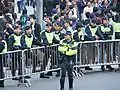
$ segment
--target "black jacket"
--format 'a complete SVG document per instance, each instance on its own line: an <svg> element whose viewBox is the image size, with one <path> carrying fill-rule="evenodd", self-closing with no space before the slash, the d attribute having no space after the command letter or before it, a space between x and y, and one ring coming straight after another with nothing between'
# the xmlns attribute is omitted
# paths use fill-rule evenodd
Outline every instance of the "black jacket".
<svg viewBox="0 0 120 90"><path fill-rule="evenodd" d="M40 40L40 36L41 28L40 24L36 23L35 22L34 29L34 34L38 39L39 40ZM31 27L32 29L32 24L30 25Z"/></svg>

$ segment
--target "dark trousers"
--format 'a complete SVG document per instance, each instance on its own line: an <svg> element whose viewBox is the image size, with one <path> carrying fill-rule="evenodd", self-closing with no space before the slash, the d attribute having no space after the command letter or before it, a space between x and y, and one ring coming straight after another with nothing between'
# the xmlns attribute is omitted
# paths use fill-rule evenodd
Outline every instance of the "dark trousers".
<svg viewBox="0 0 120 90"><path fill-rule="evenodd" d="M58 55L56 49L53 47L46 47L44 51L42 51L45 55L43 60L42 71L45 71L46 67L47 65L48 67L48 62L50 59L51 66L49 66L49 69L54 69L56 65L57 67L58 65Z"/></svg>
<svg viewBox="0 0 120 90"><path fill-rule="evenodd" d="M32 63L33 68L32 72L35 73L36 71L36 67L38 63L37 62L37 50L34 50L32 51L29 50L25 52L26 58L25 66L27 67L31 65ZM30 59L31 59L31 60L30 61Z"/></svg>
<svg viewBox="0 0 120 90"><path fill-rule="evenodd" d="M22 75L22 65L21 52L16 52L11 54L12 60L12 76L17 76L15 74L18 67L18 75Z"/></svg>
<svg viewBox="0 0 120 90"><path fill-rule="evenodd" d="M17 1L18 11L20 14L21 10L21 1Z"/></svg>
<svg viewBox="0 0 120 90"><path fill-rule="evenodd" d="M3 65L3 60L2 56L4 55L0 55L0 79L3 79L4 78ZM4 85L4 80L0 80L0 87L3 83Z"/></svg>
<svg viewBox="0 0 120 90"><path fill-rule="evenodd" d="M64 88L64 84L66 75L66 72L68 72L69 86L69 88L73 88L73 72L72 74L73 70L73 61L75 60L75 56L66 56L63 58L64 60L60 65L61 69L61 73L60 86L62 90Z"/></svg>

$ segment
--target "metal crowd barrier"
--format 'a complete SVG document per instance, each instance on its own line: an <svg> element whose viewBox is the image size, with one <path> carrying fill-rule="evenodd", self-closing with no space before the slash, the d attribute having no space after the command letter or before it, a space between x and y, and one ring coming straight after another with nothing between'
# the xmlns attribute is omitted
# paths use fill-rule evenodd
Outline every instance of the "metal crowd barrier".
<svg viewBox="0 0 120 90"><path fill-rule="evenodd" d="M119 63L120 65L120 40L109 40L101 41L103 40L99 40L97 41L92 41L80 42L79 45L80 49L78 50L77 57L79 58L77 58L80 66L79 67L91 66L95 66L108 65L118 65L120 69Z"/></svg>
<svg viewBox="0 0 120 90"><path fill-rule="evenodd" d="M25 79L24 77L28 75L29 76L36 74L45 73L45 74L49 72L50 71L54 72L52 71L60 70L59 63L59 58L58 45L51 45L53 46L44 47L46 46L41 47L37 47L29 49L24 50L12 51L2 54L1 52L0 57L1 59L3 64L4 74L5 77L1 79L0 80L12 79L15 77L21 77L21 80L19 84L17 85L21 85L22 84L27 86L31 86L29 79ZM106 41L93 41L79 42L77 55L76 56L75 66L74 71L81 75L83 75L82 74L79 69L82 67L90 66L113 65L117 65L119 66L118 69L120 70L120 40L108 40Z"/></svg>
<svg viewBox="0 0 120 90"><path fill-rule="evenodd" d="M22 76L22 51L21 50L17 50L15 51L11 51L4 53L0 53L0 61L1 59L0 64L0 70L1 72L4 71L4 73L1 73L2 77L1 79L0 77L0 80L13 79L16 77L21 76Z"/></svg>

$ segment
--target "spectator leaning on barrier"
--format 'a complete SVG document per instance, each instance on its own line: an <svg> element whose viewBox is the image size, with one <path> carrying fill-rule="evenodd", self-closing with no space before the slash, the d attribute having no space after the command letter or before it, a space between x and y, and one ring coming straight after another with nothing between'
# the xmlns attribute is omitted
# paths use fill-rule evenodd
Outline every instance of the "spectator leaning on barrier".
<svg viewBox="0 0 120 90"><path fill-rule="evenodd" d="M111 40L113 35L114 29L113 31L113 26L109 24L109 19L106 17L103 18L103 23L100 27L99 25L99 30L100 30L104 38L104 40ZM106 53L108 57L109 52L108 51L108 47L107 49L108 45L109 44L105 43L105 49L106 47L104 55ZM113 68L109 65L107 65L106 68L109 68L112 72ZM101 66L101 68L104 72L105 69L104 66L105 65ZM103 57L101 56L100 59L104 58L103 59L105 58ZM110 61L106 62L109 63L109 62ZM107 59L108 59L108 58L107 57ZM104 61L104 63L105 63L105 62Z"/></svg>
<svg viewBox="0 0 120 90"><path fill-rule="evenodd" d="M3 64L3 63L5 59L4 60L3 55L6 51L7 53L7 45L5 40L4 39L4 32L1 32L0 30L0 53L4 53L2 54L0 54L0 79L3 79L4 77ZM0 80L0 87L4 87L4 80Z"/></svg>
<svg viewBox="0 0 120 90"><path fill-rule="evenodd" d="M65 38L61 40L59 45L58 50L60 53L60 58L59 56L60 59L59 60L61 69L61 73L60 86L60 90L64 90L64 85L66 73L67 70L68 72L69 86L69 90L73 90L73 67L76 57L77 49L77 45L78 45L72 38L72 33L69 31L67 31L64 37Z"/></svg>
<svg viewBox="0 0 120 90"><path fill-rule="evenodd" d="M36 22L36 17L33 13L31 16L30 14L30 18L31 26L30 24L32 31L33 35L35 35L39 40L40 42L40 36L41 28L40 24Z"/></svg>
<svg viewBox="0 0 120 90"><path fill-rule="evenodd" d="M21 34L21 30L19 26L14 26L14 34L13 34L10 36L9 37L8 47L9 51L21 50L22 49L21 44L22 42L23 44L23 40L21 38L23 34ZM16 71L17 67L16 68L17 65L17 61L19 66L18 75L20 75L22 74L22 62L20 56L21 58L21 52L17 52L19 53L13 53L12 56L12 76L15 76ZM20 80L18 79L20 78L17 77L13 78L13 80Z"/></svg>

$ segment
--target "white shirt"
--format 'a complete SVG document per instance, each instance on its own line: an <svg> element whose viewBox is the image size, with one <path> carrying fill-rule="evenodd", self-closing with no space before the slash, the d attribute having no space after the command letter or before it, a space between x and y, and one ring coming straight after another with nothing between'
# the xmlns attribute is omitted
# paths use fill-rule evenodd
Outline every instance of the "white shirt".
<svg viewBox="0 0 120 90"><path fill-rule="evenodd" d="M92 13L93 11L93 7L92 6L90 7L86 6L83 11L83 19L86 20L87 18L85 14L88 12Z"/></svg>

